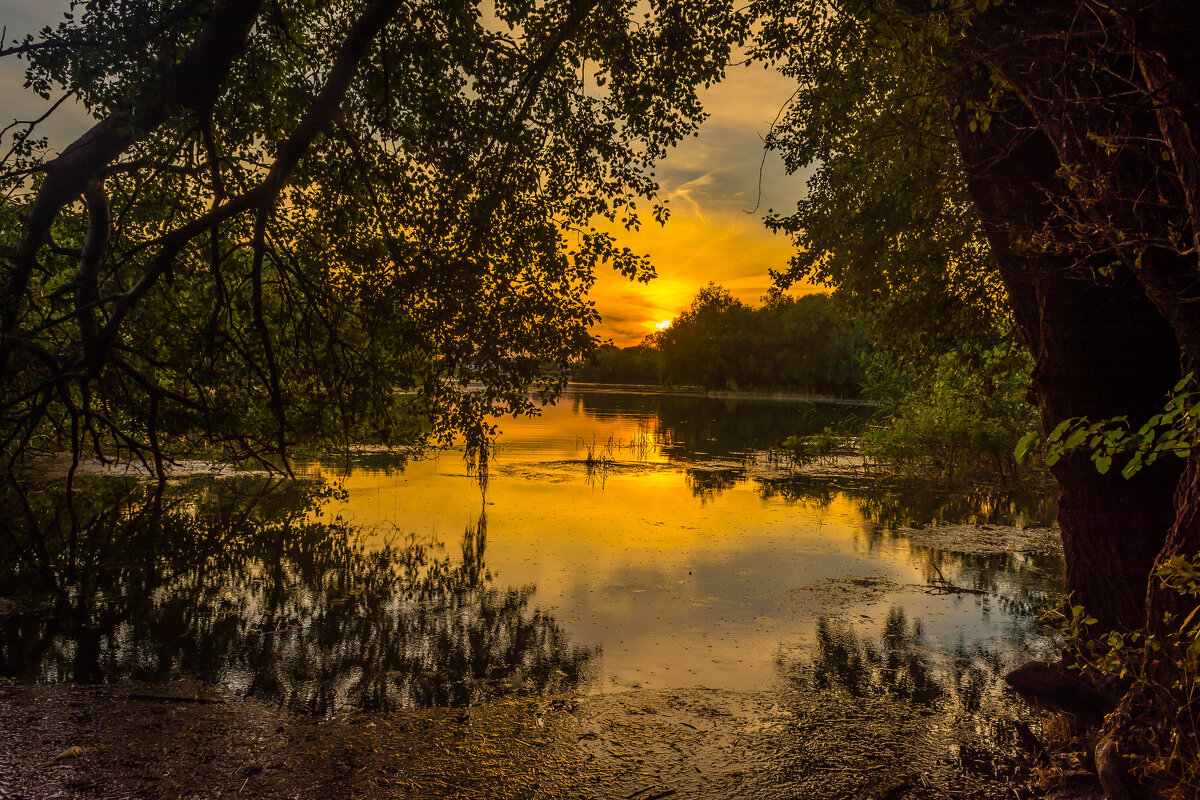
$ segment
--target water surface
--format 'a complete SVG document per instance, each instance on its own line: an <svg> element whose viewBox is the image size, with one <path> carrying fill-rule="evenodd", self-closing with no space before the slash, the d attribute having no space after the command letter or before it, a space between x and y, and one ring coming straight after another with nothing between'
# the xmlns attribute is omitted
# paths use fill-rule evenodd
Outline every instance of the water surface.
<svg viewBox="0 0 1200 800"><path fill-rule="evenodd" d="M763 452L790 434L814 432L832 420L869 409L777 399L725 399L582 385L535 419L505 420L483 492L455 453L409 464L402 472L362 468L342 476L348 495L336 512L386 538L396 532L454 533L486 517L488 569L501 585L536 587L536 598L574 642L600 648L600 688L700 686L739 689L763 689L777 679L779 655L812 652L817 615L837 615L865 637L881 634L892 609L921 620L929 643L943 648L986 646L1018 659L1042 645L1030 608L1057 591L1061 566L1053 555L1026 553L974 556L919 547L889 528L934 523L1045 524L1053 509L1041 496L1021 497L1000 490L950 491L880 486L869 476L798 477ZM987 595L930 594L934 565L955 585L988 588ZM860 578L841 594L827 582Z"/></svg>
<svg viewBox="0 0 1200 800"><path fill-rule="evenodd" d="M782 685L829 686L929 703L978 695L1006 667L1048 650L1033 613L1058 596L1062 562L1044 549L1015 552L931 545L908 528L963 523L995 527L1045 524L1054 512L1046 497L992 488L950 489L894 485L842 465L797 474L771 456L769 449L790 434L811 432L862 409L784 399L722 398L579 385L539 417L505 421L484 482L452 451L404 464L372 457L349 469L311 464L300 483L279 484L252 477L191 480L157 493L149 484L97 478L80 508L67 505L55 487L29 487L6 498L5 600L0 617L0 663L5 673L53 681L159 680L182 674L317 714L342 706L467 705L497 693L686 688L765 691ZM975 592L933 592L935 578Z"/></svg>

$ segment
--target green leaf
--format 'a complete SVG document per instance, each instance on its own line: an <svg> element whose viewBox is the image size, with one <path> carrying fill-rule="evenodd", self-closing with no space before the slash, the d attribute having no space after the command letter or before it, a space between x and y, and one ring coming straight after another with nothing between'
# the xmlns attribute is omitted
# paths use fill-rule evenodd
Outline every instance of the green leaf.
<svg viewBox="0 0 1200 800"><path fill-rule="evenodd" d="M1062 436L1075 422L1075 418L1064 420L1058 424L1047 438L1047 442L1057 442Z"/></svg>
<svg viewBox="0 0 1200 800"><path fill-rule="evenodd" d="M1178 632L1183 633L1196 615L1199 610L1200 612L1200 606L1196 606L1187 616L1181 624Z"/></svg>
<svg viewBox="0 0 1200 800"><path fill-rule="evenodd" d="M1072 451L1085 441L1089 435L1087 429L1076 429L1070 433L1062 445L1065 450Z"/></svg>
<svg viewBox="0 0 1200 800"><path fill-rule="evenodd" d="M1122 470L1122 476L1128 479L1138 472L1142 468L1143 458L1143 453L1138 450Z"/></svg>
<svg viewBox="0 0 1200 800"><path fill-rule="evenodd" d="M1040 438L1039 433L1030 431L1023 435L1018 442L1014 450L1014 457L1018 463L1024 463L1028 455Z"/></svg>

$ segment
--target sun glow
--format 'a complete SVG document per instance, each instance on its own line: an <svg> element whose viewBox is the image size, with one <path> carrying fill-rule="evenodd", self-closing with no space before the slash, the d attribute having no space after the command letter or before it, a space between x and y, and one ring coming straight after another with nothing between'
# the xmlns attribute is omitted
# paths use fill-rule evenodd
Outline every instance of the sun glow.
<svg viewBox="0 0 1200 800"><path fill-rule="evenodd" d="M673 321L672 319L668 319L657 322L653 326L658 330L664 330L670 327Z"/></svg>

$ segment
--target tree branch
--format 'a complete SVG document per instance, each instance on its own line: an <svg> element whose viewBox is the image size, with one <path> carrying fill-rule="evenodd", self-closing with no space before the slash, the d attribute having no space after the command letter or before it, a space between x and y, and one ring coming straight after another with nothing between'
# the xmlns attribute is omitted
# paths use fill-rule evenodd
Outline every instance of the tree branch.
<svg viewBox="0 0 1200 800"><path fill-rule="evenodd" d="M264 180L254 188L160 238L161 248L135 284L120 296L101 337L106 346L114 340L124 318L136 303L173 264L175 258L192 239L243 212L254 209L272 209L288 178L314 140L328 129L371 42L394 16L401 0L374 0L354 24L341 47L323 87L279 149L279 154Z"/></svg>
<svg viewBox="0 0 1200 800"><path fill-rule="evenodd" d="M128 107L117 110L95 125L45 166L46 176L24 219L24 233L10 257L10 273L0 325L0 375L6 372L21 302L36 264L37 253L46 241L53 221L63 208L77 198L94 178L131 145L155 130L168 118L169 106L160 101L162 97L175 97L182 106L195 109L207 108L215 101L233 63L245 50L251 28L258 15L262 0L226 0L217 7L190 54L139 95Z"/></svg>
<svg viewBox="0 0 1200 800"><path fill-rule="evenodd" d="M89 365L98 366L103 354L98 348L100 331L94 311L99 300L98 275L109 240L111 217L108 200L101 182L95 179L85 187L83 195L88 217L87 235L80 258L75 283L74 305L79 325L84 359Z"/></svg>

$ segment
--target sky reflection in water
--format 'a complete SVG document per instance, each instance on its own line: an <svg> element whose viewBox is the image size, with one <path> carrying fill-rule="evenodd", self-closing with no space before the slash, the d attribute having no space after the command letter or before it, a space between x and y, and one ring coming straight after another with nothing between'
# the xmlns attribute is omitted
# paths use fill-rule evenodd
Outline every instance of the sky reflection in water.
<svg viewBox="0 0 1200 800"><path fill-rule="evenodd" d="M829 419L862 410L839 406L814 407L796 401L729 399L580 387L537 419L505 421L483 496L455 453L411 464L401 473L357 468L344 478L348 496L337 513L386 537L390 531L452 533L484 511L488 526L488 568L501 586L536 586L535 603L555 616L572 641L602 649L597 688L701 686L738 689L766 688L778 679L777 660L814 653L816 617L833 615L866 637L880 638L892 607L920 620L930 647L941 651L986 646L1014 663L1046 647L1030 611L1048 603L1060 584L1061 564L1056 557L1033 554L966 555L921 548L886 530L893 525L958 522L1044 524L1053 517L1053 505L1041 497L1024 498L999 491L940 492L899 487L881 488L862 478L788 477L770 465L761 450L793 433L818 431ZM930 595L931 562L955 584L988 590L988 595ZM841 594L825 582L848 577L866 579L873 591L852 583ZM589 454L612 461L598 468L586 464Z"/></svg>
<svg viewBox="0 0 1200 800"><path fill-rule="evenodd" d="M309 713L325 714L340 706L465 705L508 692L704 686L721 689L765 689L784 684L901 696L920 702L951 698L968 709L1003 669L1045 649L1032 612L1052 601L1060 584L1061 561L1038 553L965 554L919 546L892 526L938 522L1041 523L1054 512L1044 498L1020 498L995 490L943 492L884 486L858 475L796 476L779 469L762 451L791 433L813 431L850 409L776 400L732 400L582 388L538 419L506 421L484 493L454 452L399 468L359 465L346 474L315 466L309 472L343 482L333 493L316 480L268 487L257 478L186 481L158 498L150 485L110 479L93 480L74 511L83 529L72 530L60 490L35 487L5 494L0 668L5 674L54 681L163 680L182 673ZM937 572L984 595L932 595L927 584Z"/></svg>

